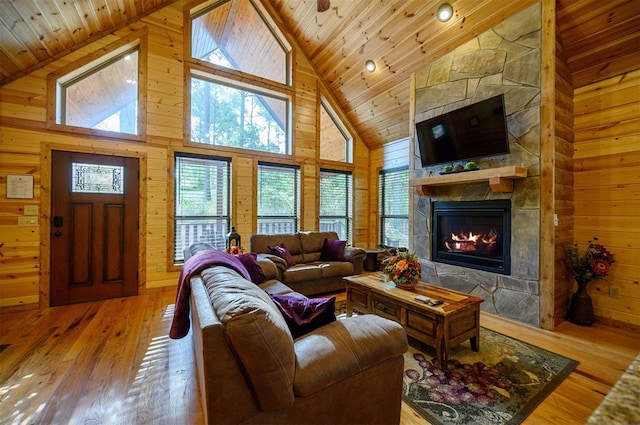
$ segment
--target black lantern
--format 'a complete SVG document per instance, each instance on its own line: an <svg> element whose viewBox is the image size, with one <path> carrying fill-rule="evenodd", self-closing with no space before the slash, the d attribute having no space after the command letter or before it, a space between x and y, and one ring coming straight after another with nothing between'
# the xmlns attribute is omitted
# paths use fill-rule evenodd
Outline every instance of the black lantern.
<svg viewBox="0 0 640 425"><path fill-rule="evenodd" d="M236 232L235 227L231 226L231 230L227 235L227 239L226 246L227 252L231 253L233 247L237 247L238 251L240 249L241 245L241 239L240 235Z"/></svg>

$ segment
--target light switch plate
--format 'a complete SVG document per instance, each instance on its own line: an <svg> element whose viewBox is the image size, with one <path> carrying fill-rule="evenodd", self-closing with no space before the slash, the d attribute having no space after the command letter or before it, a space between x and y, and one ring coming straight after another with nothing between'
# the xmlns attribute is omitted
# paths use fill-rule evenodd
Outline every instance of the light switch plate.
<svg viewBox="0 0 640 425"><path fill-rule="evenodd" d="M23 217L18 217L18 226L26 227L29 226L37 226L38 224L38 218L36 217L32 217L27 216Z"/></svg>
<svg viewBox="0 0 640 425"><path fill-rule="evenodd" d="M39 213L39 207L36 205L25 205L24 208L24 215L29 216L37 216Z"/></svg>

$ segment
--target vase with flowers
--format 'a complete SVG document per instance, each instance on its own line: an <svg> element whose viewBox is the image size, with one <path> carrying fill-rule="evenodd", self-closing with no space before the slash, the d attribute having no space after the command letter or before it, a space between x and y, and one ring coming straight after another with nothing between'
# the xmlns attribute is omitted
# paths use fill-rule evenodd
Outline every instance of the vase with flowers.
<svg viewBox="0 0 640 425"><path fill-rule="evenodd" d="M597 242L597 237L589 241L585 253L581 255L577 244L570 246L565 246L565 251L567 254L567 264L572 275L578 286L576 293L572 297L571 304L568 316L569 320L576 324L585 325L591 325L595 320L593 310L592 301L587 292L587 284L593 280L598 279L604 279L608 273L612 264L615 262L614 255L603 245Z"/></svg>
<svg viewBox="0 0 640 425"><path fill-rule="evenodd" d="M416 253L411 254L406 251L402 252L398 252L397 255L386 258L383 262L383 273L387 278L388 281L392 281L396 287L403 289L413 289L419 283L421 275L421 266Z"/></svg>

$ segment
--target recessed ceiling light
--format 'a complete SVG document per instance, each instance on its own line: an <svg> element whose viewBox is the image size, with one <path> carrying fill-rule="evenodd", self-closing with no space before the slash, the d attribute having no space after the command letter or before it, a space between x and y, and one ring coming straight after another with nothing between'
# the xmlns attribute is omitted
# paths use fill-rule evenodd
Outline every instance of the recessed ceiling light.
<svg viewBox="0 0 640 425"><path fill-rule="evenodd" d="M438 7L436 15L438 21L442 22L446 22L452 18L454 10L451 4L447 3L444 3Z"/></svg>
<svg viewBox="0 0 640 425"><path fill-rule="evenodd" d="M369 72L374 72L376 68L376 65L374 61L370 59L368 60L366 60L365 65L366 70Z"/></svg>

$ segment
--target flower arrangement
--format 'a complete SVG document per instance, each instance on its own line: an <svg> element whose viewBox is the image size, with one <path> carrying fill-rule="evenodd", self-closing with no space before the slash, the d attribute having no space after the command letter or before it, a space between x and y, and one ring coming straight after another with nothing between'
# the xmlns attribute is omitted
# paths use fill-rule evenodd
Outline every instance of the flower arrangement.
<svg viewBox="0 0 640 425"><path fill-rule="evenodd" d="M412 288L417 284L421 276L421 266L416 253L411 254L405 251L406 252L400 252L395 256L389 257L383 260L384 267L383 269L383 273L389 281L393 281L397 287L404 288Z"/></svg>
<svg viewBox="0 0 640 425"><path fill-rule="evenodd" d="M243 253L244 252L243 249L237 246L232 246L228 249L228 253L234 255L238 255Z"/></svg>
<svg viewBox="0 0 640 425"><path fill-rule="evenodd" d="M608 251L606 247L596 242L598 240L595 236L588 244L585 254L581 256L577 245L564 247L568 257L567 262L571 273L574 279L578 282L588 282L595 279L603 279L607 274L611 266L615 261L612 253Z"/></svg>

